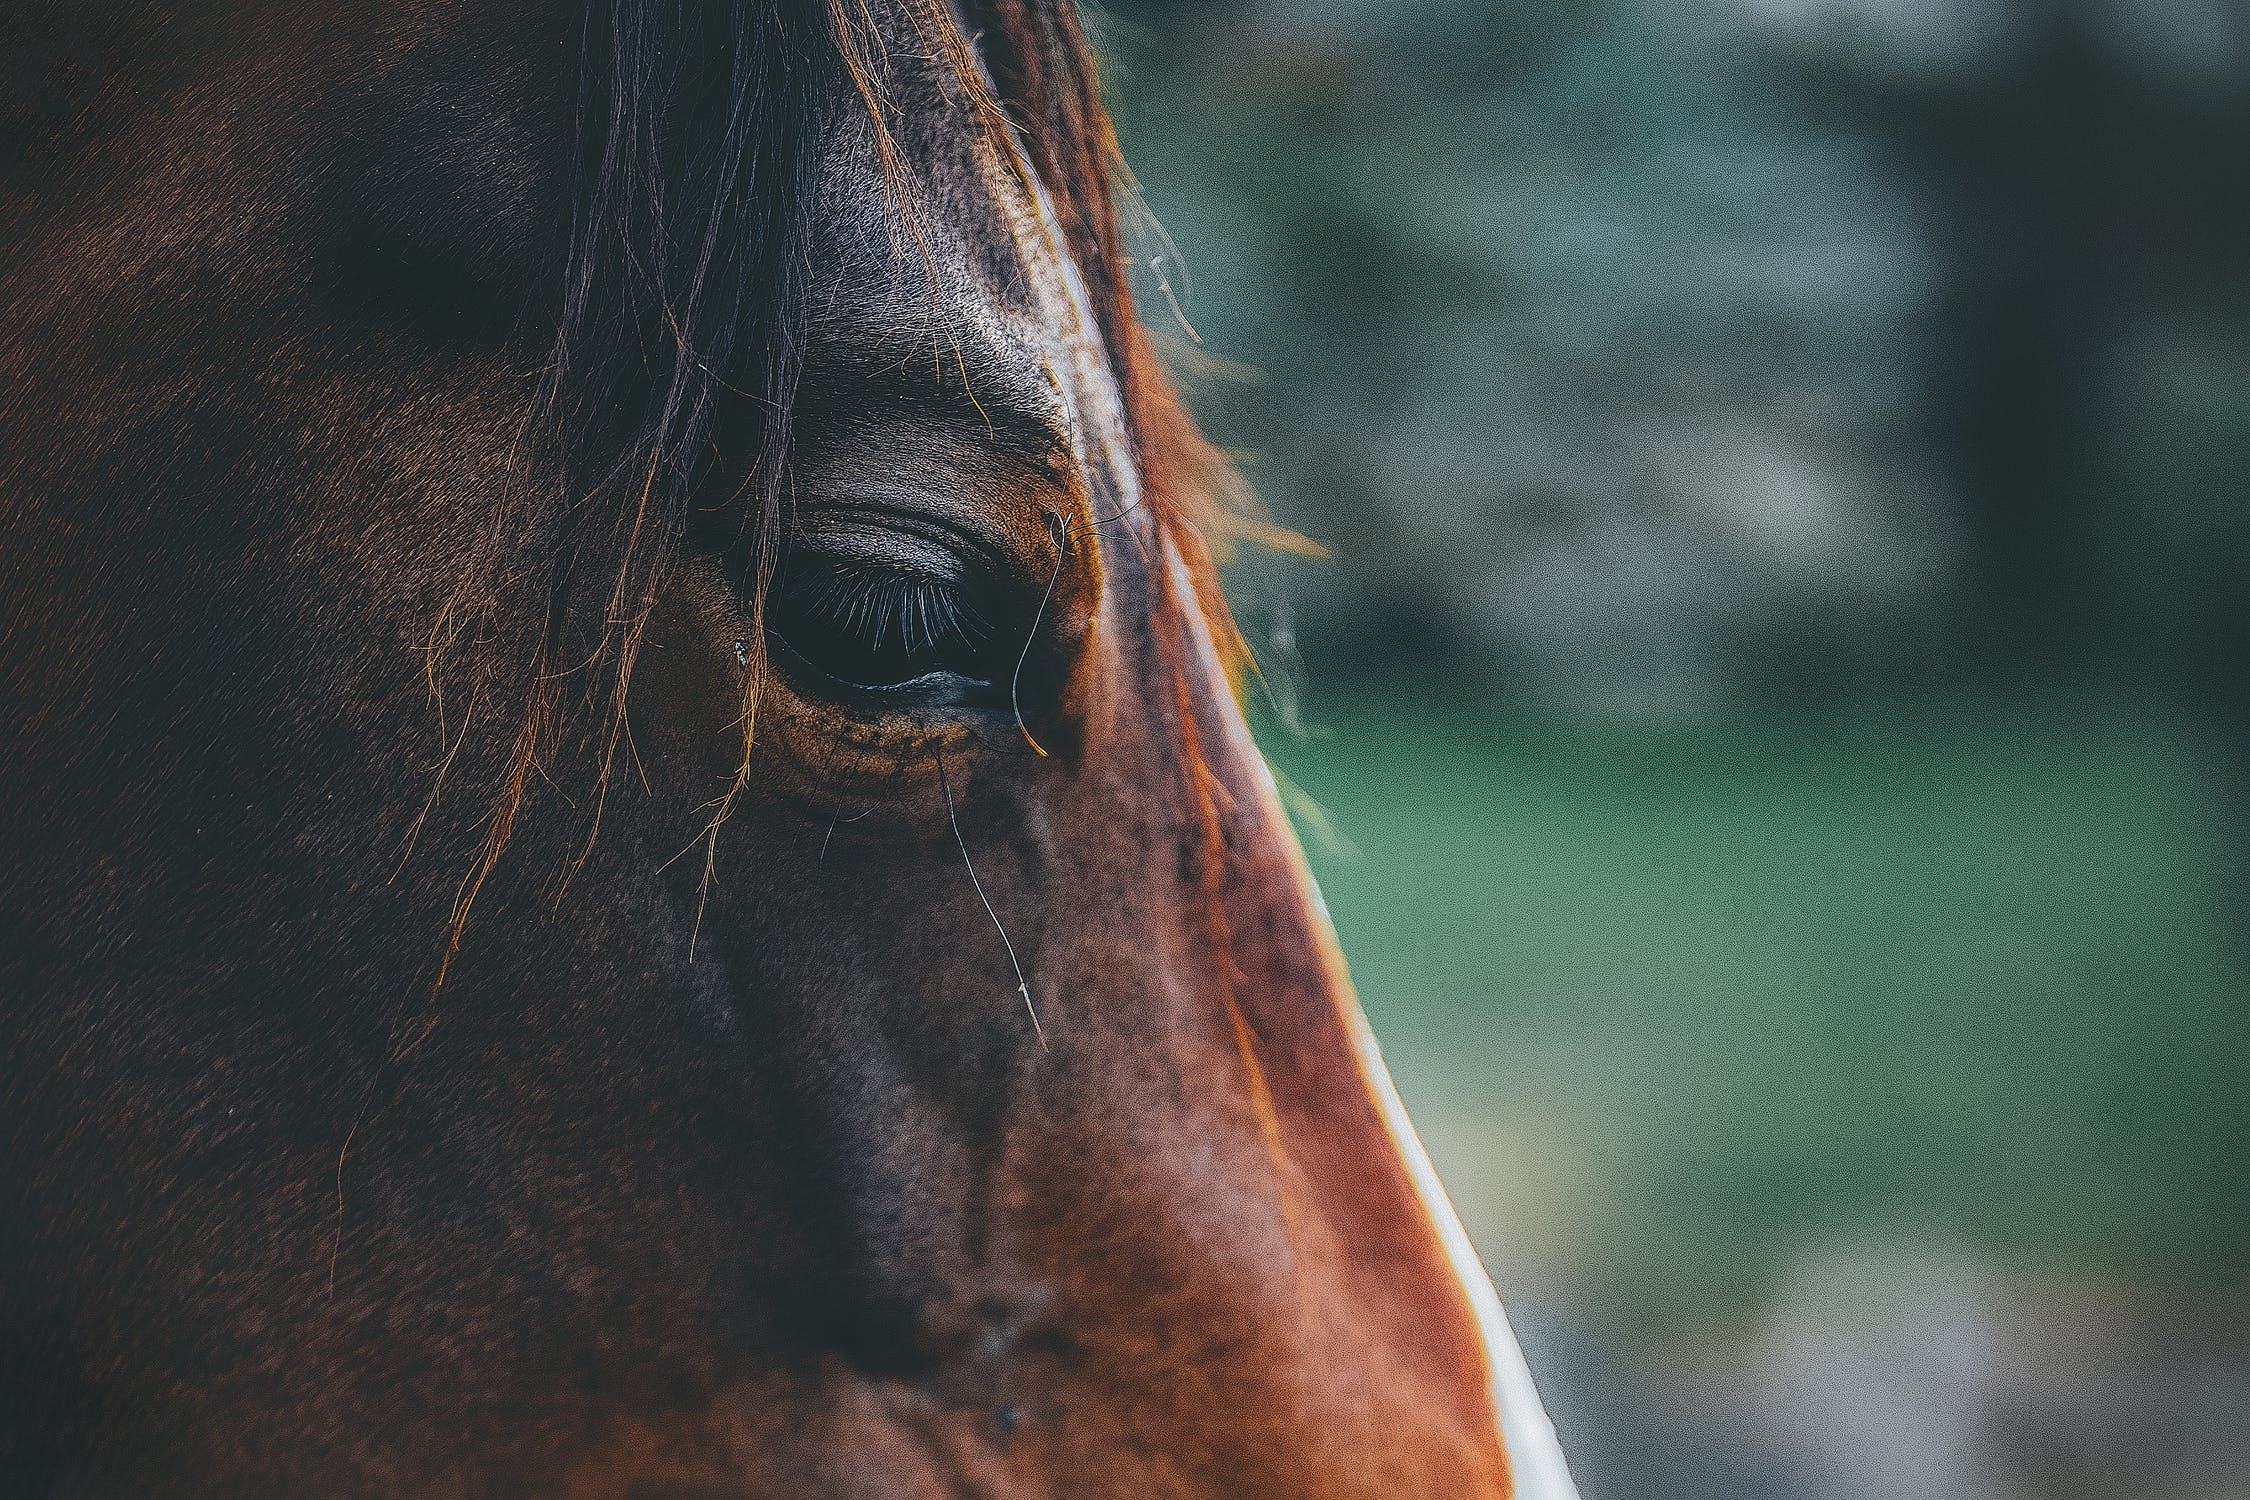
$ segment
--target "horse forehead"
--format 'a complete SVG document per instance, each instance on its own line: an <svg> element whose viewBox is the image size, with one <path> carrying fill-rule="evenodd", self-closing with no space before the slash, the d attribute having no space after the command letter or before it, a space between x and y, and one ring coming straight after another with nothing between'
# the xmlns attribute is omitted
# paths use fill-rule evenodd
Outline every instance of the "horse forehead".
<svg viewBox="0 0 2250 1500"><path fill-rule="evenodd" d="M863 109L847 107L822 156L811 235L816 271L827 283L814 287L815 319L846 325L861 339L896 348L900 359L930 359L976 383L980 373L1047 406L1056 430L1066 433L1102 513L1137 505L1138 489L1122 398L1079 269L1070 255L1050 195L1033 162L1010 135L984 129L935 82L917 75L900 84L917 125L902 144L900 171L886 173L875 127Z"/></svg>

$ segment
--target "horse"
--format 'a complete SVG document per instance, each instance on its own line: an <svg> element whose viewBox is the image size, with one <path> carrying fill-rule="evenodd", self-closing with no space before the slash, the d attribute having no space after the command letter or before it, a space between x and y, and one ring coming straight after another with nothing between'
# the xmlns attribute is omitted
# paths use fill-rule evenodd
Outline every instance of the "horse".
<svg viewBox="0 0 2250 1500"><path fill-rule="evenodd" d="M1130 297L1122 166L1070 0L12 0L0 17L0 756L0 1489L66 1496L1562 1496L1570 1484L1505 1322L1398 1106L1238 701L1248 661L1217 586L1231 481L1166 380Z"/></svg>

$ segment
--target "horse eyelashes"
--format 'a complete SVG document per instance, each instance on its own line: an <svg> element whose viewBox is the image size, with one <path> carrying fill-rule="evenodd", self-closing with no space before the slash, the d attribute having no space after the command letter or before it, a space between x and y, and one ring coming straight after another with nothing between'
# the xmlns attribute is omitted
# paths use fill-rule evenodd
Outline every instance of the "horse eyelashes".
<svg viewBox="0 0 2250 1500"><path fill-rule="evenodd" d="M794 559L776 579L767 607L768 631L787 654L843 685L881 690L943 673L978 683L991 680L990 653L997 634L961 586L936 576L894 567L858 565L834 559Z"/></svg>
<svg viewBox="0 0 2250 1500"><path fill-rule="evenodd" d="M953 645L980 646L990 637L984 623L955 588L938 580L892 570L832 571L804 589L803 608L807 614L826 617L841 634L878 650L887 650L904 657L921 657Z"/></svg>

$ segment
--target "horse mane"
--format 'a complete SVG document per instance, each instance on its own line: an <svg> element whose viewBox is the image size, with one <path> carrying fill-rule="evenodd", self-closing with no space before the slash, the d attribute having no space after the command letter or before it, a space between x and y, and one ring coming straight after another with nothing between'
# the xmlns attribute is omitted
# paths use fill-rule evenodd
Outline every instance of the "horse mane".
<svg viewBox="0 0 2250 1500"><path fill-rule="evenodd" d="M589 736L604 792L620 745L634 660L672 559L690 534L731 520L732 533L715 537L748 589L755 626L785 525L789 437L805 358L809 271L802 236L811 216L825 104L840 76L868 113L900 226L918 240L915 186L893 139L885 36L867 0L782 0L772 4L709 6L693 0L590 0L582 34L568 246L557 327L511 481L483 546L444 610L430 640L431 683L458 641L488 637L510 589L537 588L531 683L480 855L456 896L448 958L457 949L474 897L509 843L527 793L574 733ZM1159 582L1167 603L1205 615L1231 674L1247 659L1218 591L1208 540L1233 488L1230 469L1193 424L1136 317L1118 202L1130 187L1074 0L963 0L966 35L946 0L895 0L918 45L950 69L951 94L979 128L1012 132L1045 184L1117 377L1147 505L1188 564L1196 598L1175 600L1169 575ZM741 714L745 763L710 821L706 860L746 775L764 666L760 630ZM600 828L599 795L590 827L561 884L584 858ZM586 607L590 579L610 579L596 608ZM573 687L592 715L567 712Z"/></svg>

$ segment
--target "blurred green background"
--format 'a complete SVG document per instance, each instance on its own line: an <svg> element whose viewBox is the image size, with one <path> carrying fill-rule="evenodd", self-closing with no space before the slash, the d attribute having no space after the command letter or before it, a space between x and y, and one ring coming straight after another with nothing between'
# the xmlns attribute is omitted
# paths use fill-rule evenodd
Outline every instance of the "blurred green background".
<svg viewBox="0 0 2250 1500"><path fill-rule="evenodd" d="M2225 0L1114 0L1097 19L1122 135L1153 215L1136 236L1143 298L1214 437L1235 451L1276 518L1332 549L1322 564L1245 551L1229 583L1264 669L1261 724L1401 1088L1514 1316L1588 1497L2250 1497L2250 830L2243 652L2250 630L2250 8Z"/></svg>

